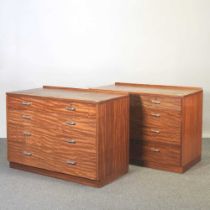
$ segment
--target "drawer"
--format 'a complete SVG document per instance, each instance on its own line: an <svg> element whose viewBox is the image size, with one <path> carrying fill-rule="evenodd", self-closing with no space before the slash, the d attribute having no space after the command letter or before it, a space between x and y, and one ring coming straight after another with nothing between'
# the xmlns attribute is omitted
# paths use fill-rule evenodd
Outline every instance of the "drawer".
<svg viewBox="0 0 210 210"><path fill-rule="evenodd" d="M159 163L161 164L179 166L181 163L181 150L180 146L176 146L167 144L157 143L139 142L139 144L131 143L130 148L130 159L132 160L141 162L142 161Z"/></svg>
<svg viewBox="0 0 210 210"><path fill-rule="evenodd" d="M142 111L140 110L136 107L132 107L131 112L131 117L130 115L131 121L131 123L135 123L142 126L153 127L163 128L167 128L171 129L172 127L176 129L180 129L181 125L181 112L179 111L173 111L161 110L151 109L147 108Z"/></svg>
<svg viewBox="0 0 210 210"><path fill-rule="evenodd" d="M181 111L181 98L170 97L162 96L145 95L141 95L135 94L137 95L131 95L131 107L138 107L142 111L147 108L151 109L160 110L172 110Z"/></svg>
<svg viewBox="0 0 210 210"><path fill-rule="evenodd" d="M58 113L60 115L76 116L85 118L90 119L96 119L96 106L95 104L87 103L79 103L71 101L65 101L53 100L49 100L50 106L48 106L49 111Z"/></svg>
<svg viewBox="0 0 210 210"><path fill-rule="evenodd" d="M54 170L55 165L53 153L51 150L42 148L42 151L41 148L36 146L24 144L25 143L20 143L8 142L8 160L11 162L22 164L39 168L50 170Z"/></svg>
<svg viewBox="0 0 210 210"><path fill-rule="evenodd" d="M74 152L64 149L63 151L61 147L61 149L58 149L56 153L55 152L56 160L55 159L56 165L54 169L54 170L58 172L67 174L75 176L87 178L92 180L96 180L98 179L97 174L97 162L96 153L92 153L87 151L85 152Z"/></svg>
<svg viewBox="0 0 210 210"><path fill-rule="evenodd" d="M136 141L149 141L167 143L179 145L181 144L181 128L165 127L150 127L142 126L136 122L130 125L131 129L130 130L130 138Z"/></svg>
<svg viewBox="0 0 210 210"><path fill-rule="evenodd" d="M40 136L39 131L31 126L29 127L18 125L13 124L9 124L8 129L8 142L31 144L39 146L43 145L42 144L42 138L40 138Z"/></svg>
<svg viewBox="0 0 210 210"><path fill-rule="evenodd" d="M56 139L55 137L54 140L54 151L57 153L62 152L66 153L77 152L85 153L88 152L92 153L96 153L96 138L91 137L87 138L81 137L80 138L75 136L76 137L70 136L61 136Z"/></svg>
<svg viewBox="0 0 210 210"><path fill-rule="evenodd" d="M55 130L54 133L47 129L43 129L31 126L28 127L19 125L12 124L8 126L8 142L13 142L26 143L30 145L36 145L42 147L48 146L51 148L56 148L63 147L70 148L74 150L87 151L85 150L92 151L92 152L96 151L96 136L94 135L85 135L80 132L70 132L62 134L59 130Z"/></svg>
<svg viewBox="0 0 210 210"><path fill-rule="evenodd" d="M18 142L14 142L8 141L8 161L12 162L49 170L56 171L62 173L83 177L94 180L97 179L96 166L96 151L92 152L90 151L94 151L87 147L88 148L81 147L79 151L72 149L68 148L68 146L63 146L61 143L59 147L56 143L55 145L50 142L45 141L45 146L42 140L42 146L36 146L32 144L22 143Z"/></svg>
<svg viewBox="0 0 210 210"><path fill-rule="evenodd" d="M8 125L14 127L14 125L21 126L25 129L29 129L32 127L37 129L41 131L44 130L44 129L53 134L56 133L62 135L66 133L76 133L82 135L95 136L96 134L96 119L94 118L88 118L76 116L63 115L55 113L50 113L46 115L45 113L25 110L9 110L8 113Z"/></svg>
<svg viewBox="0 0 210 210"><path fill-rule="evenodd" d="M40 98L25 96L7 96L7 106L8 110L30 110L30 111L34 110L38 110L42 111L46 109L47 105L47 101L45 100L41 100Z"/></svg>
<svg viewBox="0 0 210 210"><path fill-rule="evenodd" d="M7 99L8 109L11 110L22 110L35 111L44 112L44 114L49 113L55 113L73 116L80 116L88 118L96 118L96 106L95 104L87 103L79 103L72 101L68 100L64 100L66 101L54 99L56 100L50 99L42 99L34 97L24 96L8 96Z"/></svg>
<svg viewBox="0 0 210 210"><path fill-rule="evenodd" d="M96 137L96 120L92 120L85 118L70 117L68 116L63 115L59 115L57 119L57 124L59 124L59 132L61 132L63 134L70 134L74 133L80 135L85 135L92 136Z"/></svg>
<svg viewBox="0 0 210 210"><path fill-rule="evenodd" d="M34 116L38 117L36 116L38 115L35 115L33 111L23 110L8 110L7 113L7 120L8 124L19 125L29 127L32 125L33 125L34 119L35 121Z"/></svg>

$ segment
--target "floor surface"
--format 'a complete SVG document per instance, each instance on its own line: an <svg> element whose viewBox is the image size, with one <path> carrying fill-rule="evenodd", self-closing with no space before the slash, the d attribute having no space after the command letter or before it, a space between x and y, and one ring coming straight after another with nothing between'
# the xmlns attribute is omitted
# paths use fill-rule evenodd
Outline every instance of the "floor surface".
<svg viewBox="0 0 210 210"><path fill-rule="evenodd" d="M78 184L35 174L9 168L6 158L6 141L1 139L0 142L0 210L88 210L176 210L210 210L210 140L203 140L203 152L202 161L185 173L181 174L172 173L135 166L130 166L130 170L128 174L108 185L100 189L84 186Z"/></svg>

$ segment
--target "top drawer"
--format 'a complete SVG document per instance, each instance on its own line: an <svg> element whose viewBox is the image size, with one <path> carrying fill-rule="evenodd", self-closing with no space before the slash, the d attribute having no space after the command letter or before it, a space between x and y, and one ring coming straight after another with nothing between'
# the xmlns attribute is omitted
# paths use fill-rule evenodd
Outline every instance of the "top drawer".
<svg viewBox="0 0 210 210"><path fill-rule="evenodd" d="M27 110L45 112L50 112L50 113L54 112L66 115L77 116L82 116L87 117L92 116L92 117L96 116L96 106L95 104L87 103L80 103L72 101L71 100L67 101L49 99L45 99L33 97L23 96L7 96L7 106L9 110L13 109L14 110Z"/></svg>
<svg viewBox="0 0 210 210"><path fill-rule="evenodd" d="M157 109L172 110L181 111L181 98L170 97L164 96L146 95L141 95L135 94L137 95L131 95L131 106L143 107L141 108L144 109L148 108L152 109Z"/></svg>

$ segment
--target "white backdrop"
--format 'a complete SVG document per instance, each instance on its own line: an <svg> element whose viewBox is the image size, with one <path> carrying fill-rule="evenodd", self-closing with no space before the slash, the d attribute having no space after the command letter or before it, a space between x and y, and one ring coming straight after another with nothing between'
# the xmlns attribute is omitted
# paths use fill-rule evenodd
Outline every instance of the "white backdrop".
<svg viewBox="0 0 210 210"><path fill-rule="evenodd" d="M0 0L0 137L6 137L5 92L10 91L38 87L44 84L83 87L91 87L109 84L115 81L162 84L200 86L204 88L205 95L204 100L204 137L210 137L210 0L204 0L102 0L14 0Z"/></svg>

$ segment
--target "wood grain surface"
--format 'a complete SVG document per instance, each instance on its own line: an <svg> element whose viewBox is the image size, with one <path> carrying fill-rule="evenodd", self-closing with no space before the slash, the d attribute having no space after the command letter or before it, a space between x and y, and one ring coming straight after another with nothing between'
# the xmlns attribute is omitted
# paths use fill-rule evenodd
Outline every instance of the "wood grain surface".
<svg viewBox="0 0 210 210"><path fill-rule="evenodd" d="M122 93L123 92L127 92L135 94L148 95L162 96L175 97L182 97L200 92L201 90L202 92L202 88L198 87L175 86L160 85L140 84L127 83L119 82L114 83L116 84L111 85L98 87L96 88L92 88L94 91L94 89L109 90L117 91Z"/></svg>
<svg viewBox="0 0 210 210"><path fill-rule="evenodd" d="M182 164L185 165L189 164L192 160L200 159L198 158L201 157L202 136L202 124L203 96L203 92L200 92L190 97L186 97L184 100L183 105L183 115L182 146Z"/></svg>
<svg viewBox="0 0 210 210"><path fill-rule="evenodd" d="M131 143L131 152L130 150L131 157L131 161L136 159L140 161L148 161L159 163L159 164L170 165L180 166L181 157L180 154L181 153L180 146L177 146L168 144L158 143L144 142L140 142L137 144L133 143L132 145Z"/></svg>
<svg viewBox="0 0 210 210"><path fill-rule="evenodd" d="M118 98L123 97L125 97L121 94L114 94L103 92L98 93L98 92L92 90L77 88L59 89L61 88L50 88L46 86L47 87L41 88L31 89L29 90L19 91L7 93L7 95L24 97L25 96L40 98L51 99L71 100L73 101L87 103L98 103Z"/></svg>
<svg viewBox="0 0 210 210"><path fill-rule="evenodd" d="M157 85L137 84L117 82L113 85L106 86L92 89L107 90L110 94L112 90L116 95L117 92L122 93L129 93L130 97L130 163L133 163L153 168L182 173L191 167L199 161L201 156L202 117L202 88L194 87L170 86ZM152 148L158 151L151 151Z"/></svg>
<svg viewBox="0 0 210 210"><path fill-rule="evenodd" d="M119 99L115 102L110 102L99 105L98 110L99 113L98 118L98 125L97 129L98 133L98 143L100 138L100 144L98 145L99 149L99 167L100 165L99 172L101 177L104 177L105 181L108 178L113 179L113 178L125 173L128 171L129 157L129 98L127 97L122 99Z"/></svg>
<svg viewBox="0 0 210 210"><path fill-rule="evenodd" d="M113 94L105 101L98 103L86 101L84 102L77 102L70 100L53 99L44 96L47 92L43 89L43 93L34 91L32 95L24 95L12 93L7 95L7 122L8 144L8 158L11 167L18 168L74 181L99 187L107 184L128 171L128 139L129 99L127 94ZM81 96L83 91L79 89L79 95ZM59 89L59 91L73 91L71 90L65 90ZM88 89L83 92L88 94ZM57 91L52 88L52 91ZM98 92L97 94L104 94Z"/></svg>

